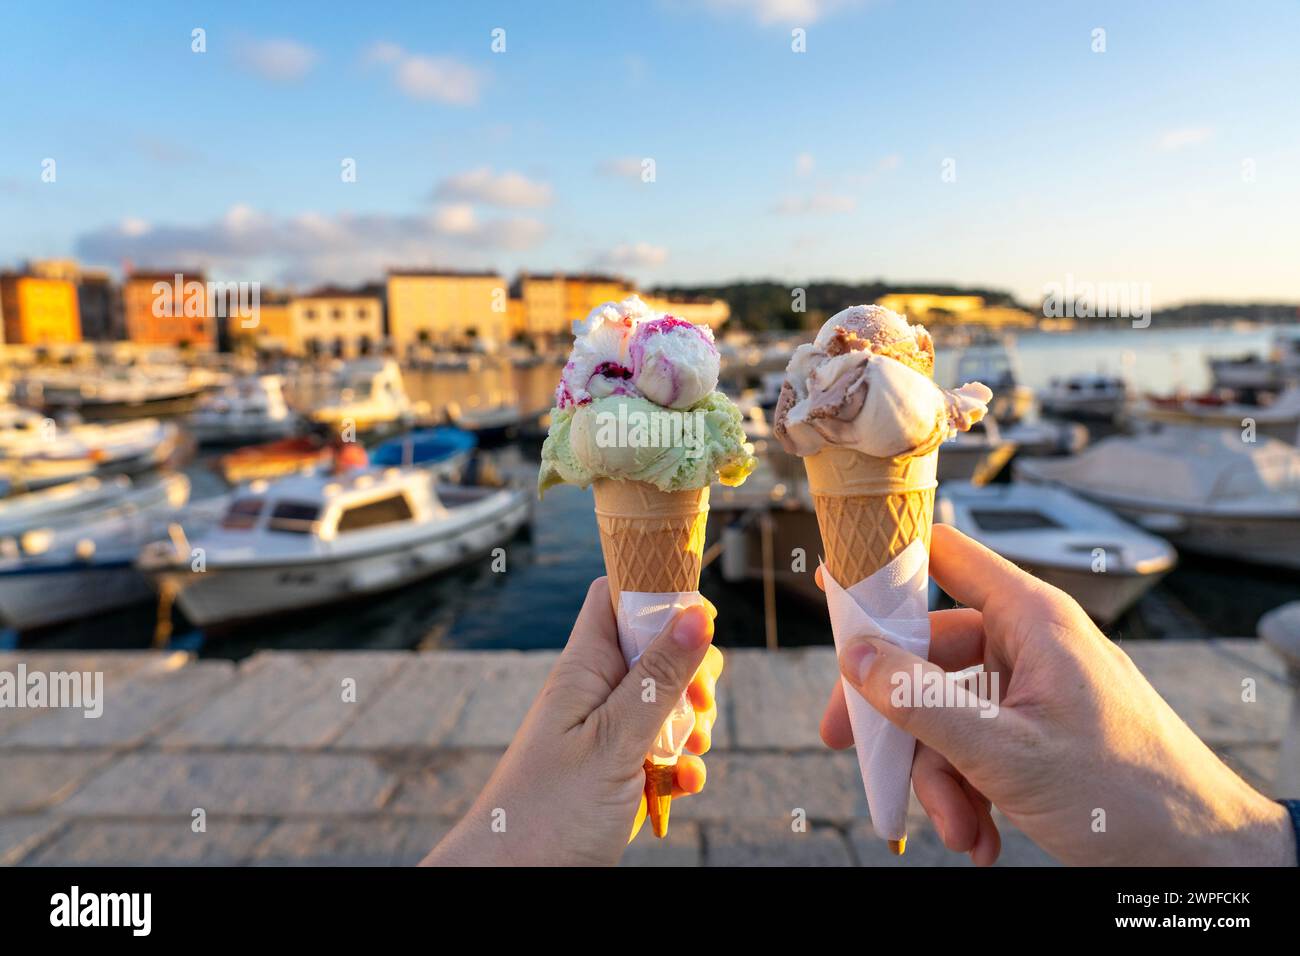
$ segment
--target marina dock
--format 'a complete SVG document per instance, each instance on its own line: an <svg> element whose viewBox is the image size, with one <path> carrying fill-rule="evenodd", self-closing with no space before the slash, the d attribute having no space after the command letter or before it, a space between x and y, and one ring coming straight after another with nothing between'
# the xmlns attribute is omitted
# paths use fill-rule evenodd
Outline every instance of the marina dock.
<svg viewBox="0 0 1300 956"><path fill-rule="evenodd" d="M415 864L472 804L556 658L556 652L434 652L261 652L239 662L195 658L180 652L29 652L0 654L0 670L104 672L104 715L90 720L79 710L0 709L0 863L8 865L191 864ZM774 651L725 649L728 666L719 687L720 710L704 794L674 803L671 833L663 842L641 834L624 855L628 865L969 865L967 860L944 850L917 807L905 858L894 858L871 832L854 754L827 751L816 729L837 670L831 648ZM1123 648L1187 723L1251 784L1272 796L1291 693L1284 666L1264 642L1249 639L1128 642ZM1002 819L1002 865L1050 865L1053 861ZM792 824L802 815L809 824L801 833Z"/></svg>

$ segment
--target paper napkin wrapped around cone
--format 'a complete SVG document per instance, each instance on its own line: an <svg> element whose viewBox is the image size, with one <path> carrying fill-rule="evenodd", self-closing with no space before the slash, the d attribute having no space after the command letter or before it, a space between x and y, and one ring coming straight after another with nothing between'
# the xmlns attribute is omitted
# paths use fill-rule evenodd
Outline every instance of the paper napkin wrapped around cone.
<svg viewBox="0 0 1300 956"><path fill-rule="evenodd" d="M922 658L929 657L930 627L927 604L928 552L924 542L918 538L882 568L867 577L846 587L834 579L826 566L822 566L823 580L837 654L854 638L870 637L883 639ZM844 694L873 827L879 837L894 842L906 837L912 763L916 739L891 723L844 680Z"/></svg>

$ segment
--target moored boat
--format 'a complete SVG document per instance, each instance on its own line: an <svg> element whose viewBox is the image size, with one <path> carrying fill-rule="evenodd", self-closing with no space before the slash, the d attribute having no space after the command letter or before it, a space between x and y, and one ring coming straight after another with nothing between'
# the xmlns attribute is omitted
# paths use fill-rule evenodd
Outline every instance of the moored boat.
<svg viewBox="0 0 1300 956"><path fill-rule="evenodd" d="M948 483L941 488L935 519L951 525L1039 578L1069 593L1102 626L1115 620L1175 566L1176 552L1168 543L1116 517L1112 513L1061 488L1015 483L979 487L966 483Z"/></svg>

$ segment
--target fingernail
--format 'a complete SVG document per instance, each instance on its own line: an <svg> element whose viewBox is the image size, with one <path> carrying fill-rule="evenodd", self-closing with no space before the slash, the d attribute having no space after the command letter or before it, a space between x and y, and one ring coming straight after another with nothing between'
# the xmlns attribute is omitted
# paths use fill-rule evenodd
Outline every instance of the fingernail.
<svg viewBox="0 0 1300 956"><path fill-rule="evenodd" d="M712 621L705 609L698 605L687 608L678 617L672 633L673 639L684 649L695 650L707 643L712 632Z"/></svg>
<svg viewBox="0 0 1300 956"><path fill-rule="evenodd" d="M842 673L858 684L862 684L865 680L873 659L877 652L875 647L863 641L858 641L849 644L840 656L840 668Z"/></svg>

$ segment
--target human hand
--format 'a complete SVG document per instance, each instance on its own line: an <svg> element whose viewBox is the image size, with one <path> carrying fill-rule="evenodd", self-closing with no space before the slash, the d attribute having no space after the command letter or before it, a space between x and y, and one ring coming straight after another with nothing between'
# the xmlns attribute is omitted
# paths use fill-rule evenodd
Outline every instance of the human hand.
<svg viewBox="0 0 1300 956"><path fill-rule="evenodd" d="M675 771L673 798L699 793L705 783L705 765L698 755L708 752L716 716L715 685L724 665L721 652L711 644L716 611L711 604L686 608L661 632L629 672L620 650L607 578L594 581L566 646L495 771L469 812L423 862L427 865L585 865L614 863L646 819L644 757L684 689L696 713L694 727ZM653 701L644 701L645 687L654 687Z"/></svg>
<svg viewBox="0 0 1300 956"><path fill-rule="evenodd" d="M842 674L877 710L919 740L913 766L913 789L949 850L968 853L977 864L992 864L1001 842L990 813L990 801L1037 844L1063 863L1092 865L1296 865L1296 850L1286 810L1253 789L1219 760L1161 698L1120 648L1103 636L1075 601L948 526L933 528L930 571L946 593L969 607L931 613L932 637L929 663L879 639L851 641L839 658ZM987 672L999 674L1001 697L995 717L986 717L978 707L893 706L894 674L912 675L918 663L929 676L982 664ZM834 749L853 745L841 681L836 682L822 725L823 740ZM1104 810L1104 830L1093 828Z"/></svg>

